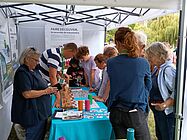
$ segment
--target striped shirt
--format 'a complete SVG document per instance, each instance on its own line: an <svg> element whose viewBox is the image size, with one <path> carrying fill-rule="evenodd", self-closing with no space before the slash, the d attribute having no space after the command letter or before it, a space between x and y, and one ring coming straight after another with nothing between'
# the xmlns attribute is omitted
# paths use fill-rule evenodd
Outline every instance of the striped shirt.
<svg viewBox="0 0 187 140"><path fill-rule="evenodd" d="M39 67L39 69L40 73L45 80L49 82L50 82L49 77L49 68L50 66L56 69L58 70L56 71L61 71L62 67L61 49L59 48L50 48L52 49L45 50L42 54L40 58Z"/></svg>

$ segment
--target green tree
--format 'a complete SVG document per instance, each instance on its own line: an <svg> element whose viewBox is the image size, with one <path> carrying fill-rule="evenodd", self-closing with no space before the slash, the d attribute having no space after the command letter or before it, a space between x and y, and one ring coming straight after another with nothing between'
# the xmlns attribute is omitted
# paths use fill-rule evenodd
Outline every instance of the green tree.
<svg viewBox="0 0 187 140"><path fill-rule="evenodd" d="M109 40L112 39L114 40L114 36L117 29L115 29L107 31L106 36L106 42L109 43Z"/></svg>
<svg viewBox="0 0 187 140"><path fill-rule="evenodd" d="M156 42L154 41L168 42L172 45L176 45L176 41L178 37L179 20L179 15L177 14L171 14L169 15L160 17L149 21L147 27L147 28L151 29L147 32L146 32L148 36L148 42Z"/></svg>
<svg viewBox="0 0 187 140"><path fill-rule="evenodd" d="M177 13L173 14L171 14L164 16L160 17L150 20L142 22L129 25L133 30L141 30L145 32L147 34L148 38L148 43L157 42L155 41L167 42L174 46L176 45L176 42L178 37L179 19L179 14ZM113 38L115 33L116 29L114 29L107 32L107 41L111 38Z"/></svg>

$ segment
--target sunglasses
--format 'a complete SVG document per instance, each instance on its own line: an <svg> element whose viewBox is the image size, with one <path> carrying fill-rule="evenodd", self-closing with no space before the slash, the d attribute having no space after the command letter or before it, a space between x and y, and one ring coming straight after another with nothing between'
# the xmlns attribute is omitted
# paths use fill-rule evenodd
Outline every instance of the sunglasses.
<svg viewBox="0 0 187 140"><path fill-rule="evenodd" d="M33 47L29 48L33 51L35 51L37 50Z"/></svg>

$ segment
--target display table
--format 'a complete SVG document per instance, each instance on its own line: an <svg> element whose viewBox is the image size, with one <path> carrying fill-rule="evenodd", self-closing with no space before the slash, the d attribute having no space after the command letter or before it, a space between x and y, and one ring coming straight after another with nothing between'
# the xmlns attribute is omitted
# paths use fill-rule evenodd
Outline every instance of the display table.
<svg viewBox="0 0 187 140"><path fill-rule="evenodd" d="M84 118L80 120L68 120L56 119L52 118L50 132L49 140L58 140L58 138L63 137L65 137L66 140L109 140L113 137L112 134L112 127L108 117L110 117L108 115L106 106L101 102L97 102L99 108L91 108L90 112L86 112L86 111L83 112L84 116ZM87 98L75 98L75 100L84 100ZM53 108L52 110L53 114L55 110L59 110L57 108ZM52 104L54 101L55 97L53 94L53 99ZM84 90L87 90L85 87Z"/></svg>

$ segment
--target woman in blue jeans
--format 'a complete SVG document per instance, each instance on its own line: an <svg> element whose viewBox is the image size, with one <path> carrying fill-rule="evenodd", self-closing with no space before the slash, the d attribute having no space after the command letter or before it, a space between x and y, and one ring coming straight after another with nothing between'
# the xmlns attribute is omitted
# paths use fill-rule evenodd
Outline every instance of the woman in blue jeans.
<svg viewBox="0 0 187 140"><path fill-rule="evenodd" d="M155 121L156 133L158 140L173 140L174 128L174 115L173 111L174 97L174 91L175 75L176 71L174 66L172 62L173 61L169 59L169 48L162 43L161 42L157 42L152 44L151 45L146 51L146 56L148 59L150 63L154 68L153 72L152 73L152 88L150 92L150 101L149 99L151 109L153 112Z"/></svg>

